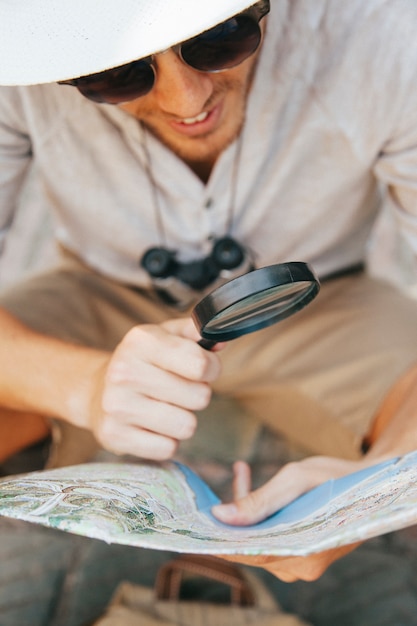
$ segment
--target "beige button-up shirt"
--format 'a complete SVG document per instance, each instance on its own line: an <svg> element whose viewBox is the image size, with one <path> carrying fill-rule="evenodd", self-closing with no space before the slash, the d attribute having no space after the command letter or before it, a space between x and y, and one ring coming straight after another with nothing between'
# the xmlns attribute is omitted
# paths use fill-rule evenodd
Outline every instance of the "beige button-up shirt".
<svg viewBox="0 0 417 626"><path fill-rule="evenodd" d="M72 88L58 85L0 88L0 229L5 237L30 158L36 159L45 201L52 211L56 238L97 271L128 284L147 286L151 282L138 263L147 247L161 245L177 250L179 259L186 262L209 254L214 238L230 234L249 250L257 266L286 261L308 261L321 276L363 260L369 234L380 207L380 185L388 188L390 202L402 232L417 251L417 36L417 3L413 0L273 0L266 33L249 99L238 162L236 141L221 155L206 186L189 168L153 136L147 133L148 161L144 147L144 130L136 120L114 106L93 104ZM233 195L233 168L237 163L237 186ZM153 182L148 179L151 167Z"/></svg>

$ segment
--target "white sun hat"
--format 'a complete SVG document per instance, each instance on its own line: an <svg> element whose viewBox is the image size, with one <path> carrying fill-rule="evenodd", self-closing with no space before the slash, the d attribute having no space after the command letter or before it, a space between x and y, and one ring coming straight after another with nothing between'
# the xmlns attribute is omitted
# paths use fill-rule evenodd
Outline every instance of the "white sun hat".
<svg viewBox="0 0 417 626"><path fill-rule="evenodd" d="M194 36L253 5L255 0L0 0L0 85L24 85L54 82L102 71L168 48L175 44Z"/></svg>

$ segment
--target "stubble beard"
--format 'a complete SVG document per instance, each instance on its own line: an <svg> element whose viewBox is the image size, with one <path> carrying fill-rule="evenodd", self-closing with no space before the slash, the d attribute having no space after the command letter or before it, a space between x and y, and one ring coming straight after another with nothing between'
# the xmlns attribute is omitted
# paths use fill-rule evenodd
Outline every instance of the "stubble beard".
<svg viewBox="0 0 417 626"><path fill-rule="evenodd" d="M141 112L142 123L148 130L181 159L190 164L206 162L214 163L218 157L239 135L244 124L246 108L246 104L251 82L249 79L244 85L239 81L224 77L223 81L217 85L215 90L205 105L203 110L209 110L224 98L232 91L239 95L236 106L230 111L226 112L227 120L215 131L196 137L176 136L167 136L159 129L157 120L154 121L154 112L150 110Z"/></svg>

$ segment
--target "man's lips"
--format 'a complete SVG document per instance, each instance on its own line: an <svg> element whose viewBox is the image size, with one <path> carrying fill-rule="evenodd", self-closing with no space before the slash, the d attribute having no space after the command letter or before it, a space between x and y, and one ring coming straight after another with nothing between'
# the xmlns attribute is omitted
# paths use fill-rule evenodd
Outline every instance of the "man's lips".
<svg viewBox="0 0 417 626"><path fill-rule="evenodd" d="M209 111L204 111L194 117L172 120L169 123L174 130L179 133L191 137L200 135L204 135L214 130L218 124L222 108L220 103Z"/></svg>

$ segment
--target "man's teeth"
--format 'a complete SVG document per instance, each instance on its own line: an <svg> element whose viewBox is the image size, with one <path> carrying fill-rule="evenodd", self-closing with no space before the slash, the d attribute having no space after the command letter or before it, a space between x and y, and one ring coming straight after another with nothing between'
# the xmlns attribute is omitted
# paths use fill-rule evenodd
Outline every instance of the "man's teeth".
<svg viewBox="0 0 417 626"><path fill-rule="evenodd" d="M203 112L201 113L195 117L189 118L185 118L180 121L184 124L185 124L189 125L204 121L208 116L208 112Z"/></svg>

